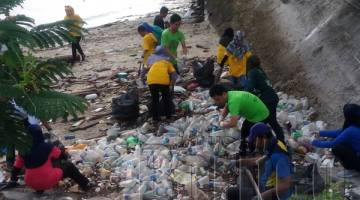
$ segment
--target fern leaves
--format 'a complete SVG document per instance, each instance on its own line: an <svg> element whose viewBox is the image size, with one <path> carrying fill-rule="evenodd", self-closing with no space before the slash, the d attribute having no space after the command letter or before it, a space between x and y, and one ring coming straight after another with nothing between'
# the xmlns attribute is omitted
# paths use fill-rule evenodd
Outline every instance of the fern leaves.
<svg viewBox="0 0 360 200"><path fill-rule="evenodd" d="M17 103L19 105L27 111L30 115L36 116L40 119L45 120L55 119L70 115L77 117L77 112L84 112L87 106L87 104L85 100L79 97L68 94L52 91L41 91L38 93L32 93L27 96L15 100Z"/></svg>
<svg viewBox="0 0 360 200"><path fill-rule="evenodd" d="M22 6L20 5L25 1L23 0L1 0L0 3L0 15L6 15L4 16L8 15L9 11L18 6Z"/></svg>
<svg viewBox="0 0 360 200"><path fill-rule="evenodd" d="M85 30L77 26L75 22L70 20L56 22L39 26L35 26L32 18L22 15L12 16L8 16L11 9L22 4L23 0L0 0L0 15L7 16L4 20L0 18L0 148L14 145L17 150L22 151L28 149L31 142L26 133L22 119L14 113L14 109L9 102L14 100L18 106L20 106L30 114L42 120L56 119L70 115L77 117L77 112L84 112L87 106L86 101L82 98L59 92L53 91L50 86L71 73L69 66L65 62L58 59L40 59L32 55L30 52L36 49L44 49L63 45L74 40L68 31L74 27L81 32ZM24 53L23 49L24 47L30 50Z"/></svg>
<svg viewBox="0 0 360 200"><path fill-rule="evenodd" d="M23 127L24 125L23 119L15 114L13 108L9 102L0 101L0 142L0 148L9 147L9 146L13 146L20 152L24 152L30 148L31 146L31 139L26 133Z"/></svg>

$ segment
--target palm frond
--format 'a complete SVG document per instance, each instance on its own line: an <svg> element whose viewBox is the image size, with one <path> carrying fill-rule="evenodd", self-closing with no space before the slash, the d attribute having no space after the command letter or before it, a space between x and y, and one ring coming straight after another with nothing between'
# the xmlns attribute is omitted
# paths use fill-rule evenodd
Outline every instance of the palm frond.
<svg viewBox="0 0 360 200"><path fill-rule="evenodd" d="M71 73L70 67L64 61L57 59L40 59L31 55L31 50L48 48L63 45L67 42L73 42L74 38L69 34L70 30L74 32L73 27L82 33L86 30L76 26L75 21L59 21L34 27L34 22L32 18L22 15L13 16L8 16L9 12L13 8L22 4L24 0L0 0L0 17L3 13L7 17L4 19L0 18L0 44L2 48L4 44L8 49L0 52L0 148L4 147L13 146L21 152L29 148L31 144L24 128L23 119L13 113L14 109L9 102L13 99L20 106L30 114L42 120L55 119L70 115L76 117L79 112L84 112L87 107L87 103L84 99L69 94L53 91L50 86L62 78ZM23 53L24 47L28 48L30 53Z"/></svg>
<svg viewBox="0 0 360 200"><path fill-rule="evenodd" d="M0 142L0 148L8 147L10 146L14 146L18 151L22 153L27 151L30 149L31 145L31 139L28 134L27 135L25 129L24 125L23 118L22 118L14 113L14 109L10 103L9 102L1 101L0 104Z"/></svg>
<svg viewBox="0 0 360 200"><path fill-rule="evenodd" d="M77 118L77 112L83 113L87 107L87 102L83 99L79 97L68 94L52 91L40 91L38 94L34 93L30 94L26 97L20 98L15 99L18 105L24 108L28 113L37 117L42 120L47 120L60 118L69 114Z"/></svg>
<svg viewBox="0 0 360 200"><path fill-rule="evenodd" d="M0 96L3 98L9 99L16 98L21 98L25 96L26 94L22 88L18 86L14 85L2 84L0 84Z"/></svg>
<svg viewBox="0 0 360 200"><path fill-rule="evenodd" d="M18 25L23 25L30 28L34 27L34 19L31 18L24 15L14 15L16 16L11 16L6 18L5 20L13 22L17 24Z"/></svg>
<svg viewBox="0 0 360 200"><path fill-rule="evenodd" d="M20 5L25 1L23 0L1 0L0 3L0 15L8 15L9 11L13 9L18 6L22 6Z"/></svg>

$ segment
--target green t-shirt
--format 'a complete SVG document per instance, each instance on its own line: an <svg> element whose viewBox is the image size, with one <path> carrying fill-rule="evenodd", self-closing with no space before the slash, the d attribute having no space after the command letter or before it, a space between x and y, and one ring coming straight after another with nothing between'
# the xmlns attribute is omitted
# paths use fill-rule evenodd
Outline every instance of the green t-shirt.
<svg viewBox="0 0 360 200"><path fill-rule="evenodd" d="M256 96L248 92L240 91L229 91L228 94L228 100L227 104L229 112L231 116L240 116L253 123L260 122L264 120L269 116L269 112L267 108L263 102Z"/></svg>
<svg viewBox="0 0 360 200"><path fill-rule="evenodd" d="M177 50L179 43L183 42L185 41L185 37L183 33L180 31L175 32L177 33L173 33L168 29L167 29L163 31L161 39L161 45L165 47L169 48L170 51L175 55L177 55Z"/></svg>

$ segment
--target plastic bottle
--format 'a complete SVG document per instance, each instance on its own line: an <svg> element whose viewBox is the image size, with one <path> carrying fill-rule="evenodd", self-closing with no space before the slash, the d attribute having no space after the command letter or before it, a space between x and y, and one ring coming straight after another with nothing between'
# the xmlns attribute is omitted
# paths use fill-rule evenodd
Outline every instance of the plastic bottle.
<svg viewBox="0 0 360 200"><path fill-rule="evenodd" d="M157 187L156 186L155 193L160 196L165 196L167 191L169 188Z"/></svg>
<svg viewBox="0 0 360 200"><path fill-rule="evenodd" d="M2 183L5 179L5 177L2 171L0 171L0 183Z"/></svg>
<svg viewBox="0 0 360 200"><path fill-rule="evenodd" d="M176 133L180 131L179 129L169 125L165 126L164 125L164 129L168 131L169 132L171 132Z"/></svg>
<svg viewBox="0 0 360 200"><path fill-rule="evenodd" d="M157 157L155 161L154 166L155 169L159 169L161 166L163 159L162 157Z"/></svg>
<svg viewBox="0 0 360 200"><path fill-rule="evenodd" d="M147 122L145 122L140 129L143 134L144 132L144 134L148 132L151 127L151 125Z"/></svg>
<svg viewBox="0 0 360 200"><path fill-rule="evenodd" d="M205 177L200 177L202 178L198 179L197 183L198 183L200 188L203 188L205 186L203 185L208 185L209 183L209 176L203 176Z"/></svg>
<svg viewBox="0 0 360 200"><path fill-rule="evenodd" d="M136 180L133 179L129 180L123 181L119 183L119 186L125 188L131 188L136 185Z"/></svg>
<svg viewBox="0 0 360 200"><path fill-rule="evenodd" d="M175 153L172 157L171 164L170 163L171 169L175 169L177 167L178 163L177 153L176 155Z"/></svg>
<svg viewBox="0 0 360 200"><path fill-rule="evenodd" d="M140 194L144 194L147 190L148 186L147 188L147 183L149 182L143 182L140 186L138 190L138 191Z"/></svg>
<svg viewBox="0 0 360 200"><path fill-rule="evenodd" d="M136 157L142 156L141 155L141 150L140 145L136 145L135 148L135 149L134 153Z"/></svg>
<svg viewBox="0 0 360 200"><path fill-rule="evenodd" d="M85 99L88 100L95 100L98 96L98 95L94 93L95 94L89 94L85 96Z"/></svg>
<svg viewBox="0 0 360 200"><path fill-rule="evenodd" d="M209 181L209 187L212 188L223 188L227 185L226 184L225 182L213 181Z"/></svg>
<svg viewBox="0 0 360 200"><path fill-rule="evenodd" d="M135 175L135 171L133 167L131 167L127 169L126 172L126 178L129 179L133 178Z"/></svg>
<svg viewBox="0 0 360 200"><path fill-rule="evenodd" d="M165 137L161 139L161 144L164 145L168 145L170 140L169 139L168 137Z"/></svg>
<svg viewBox="0 0 360 200"><path fill-rule="evenodd" d="M169 187L166 191L166 195L169 197L173 197L175 195L172 189L170 188Z"/></svg>

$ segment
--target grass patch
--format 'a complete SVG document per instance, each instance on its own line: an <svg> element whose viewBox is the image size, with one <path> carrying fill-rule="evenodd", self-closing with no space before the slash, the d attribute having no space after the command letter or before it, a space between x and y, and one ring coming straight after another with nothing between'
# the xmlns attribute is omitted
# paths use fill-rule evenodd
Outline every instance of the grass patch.
<svg viewBox="0 0 360 200"><path fill-rule="evenodd" d="M344 200L344 190L346 183L344 182L336 182L338 183L334 183L328 186L323 192L316 195L315 196L309 195L293 194L290 200Z"/></svg>

